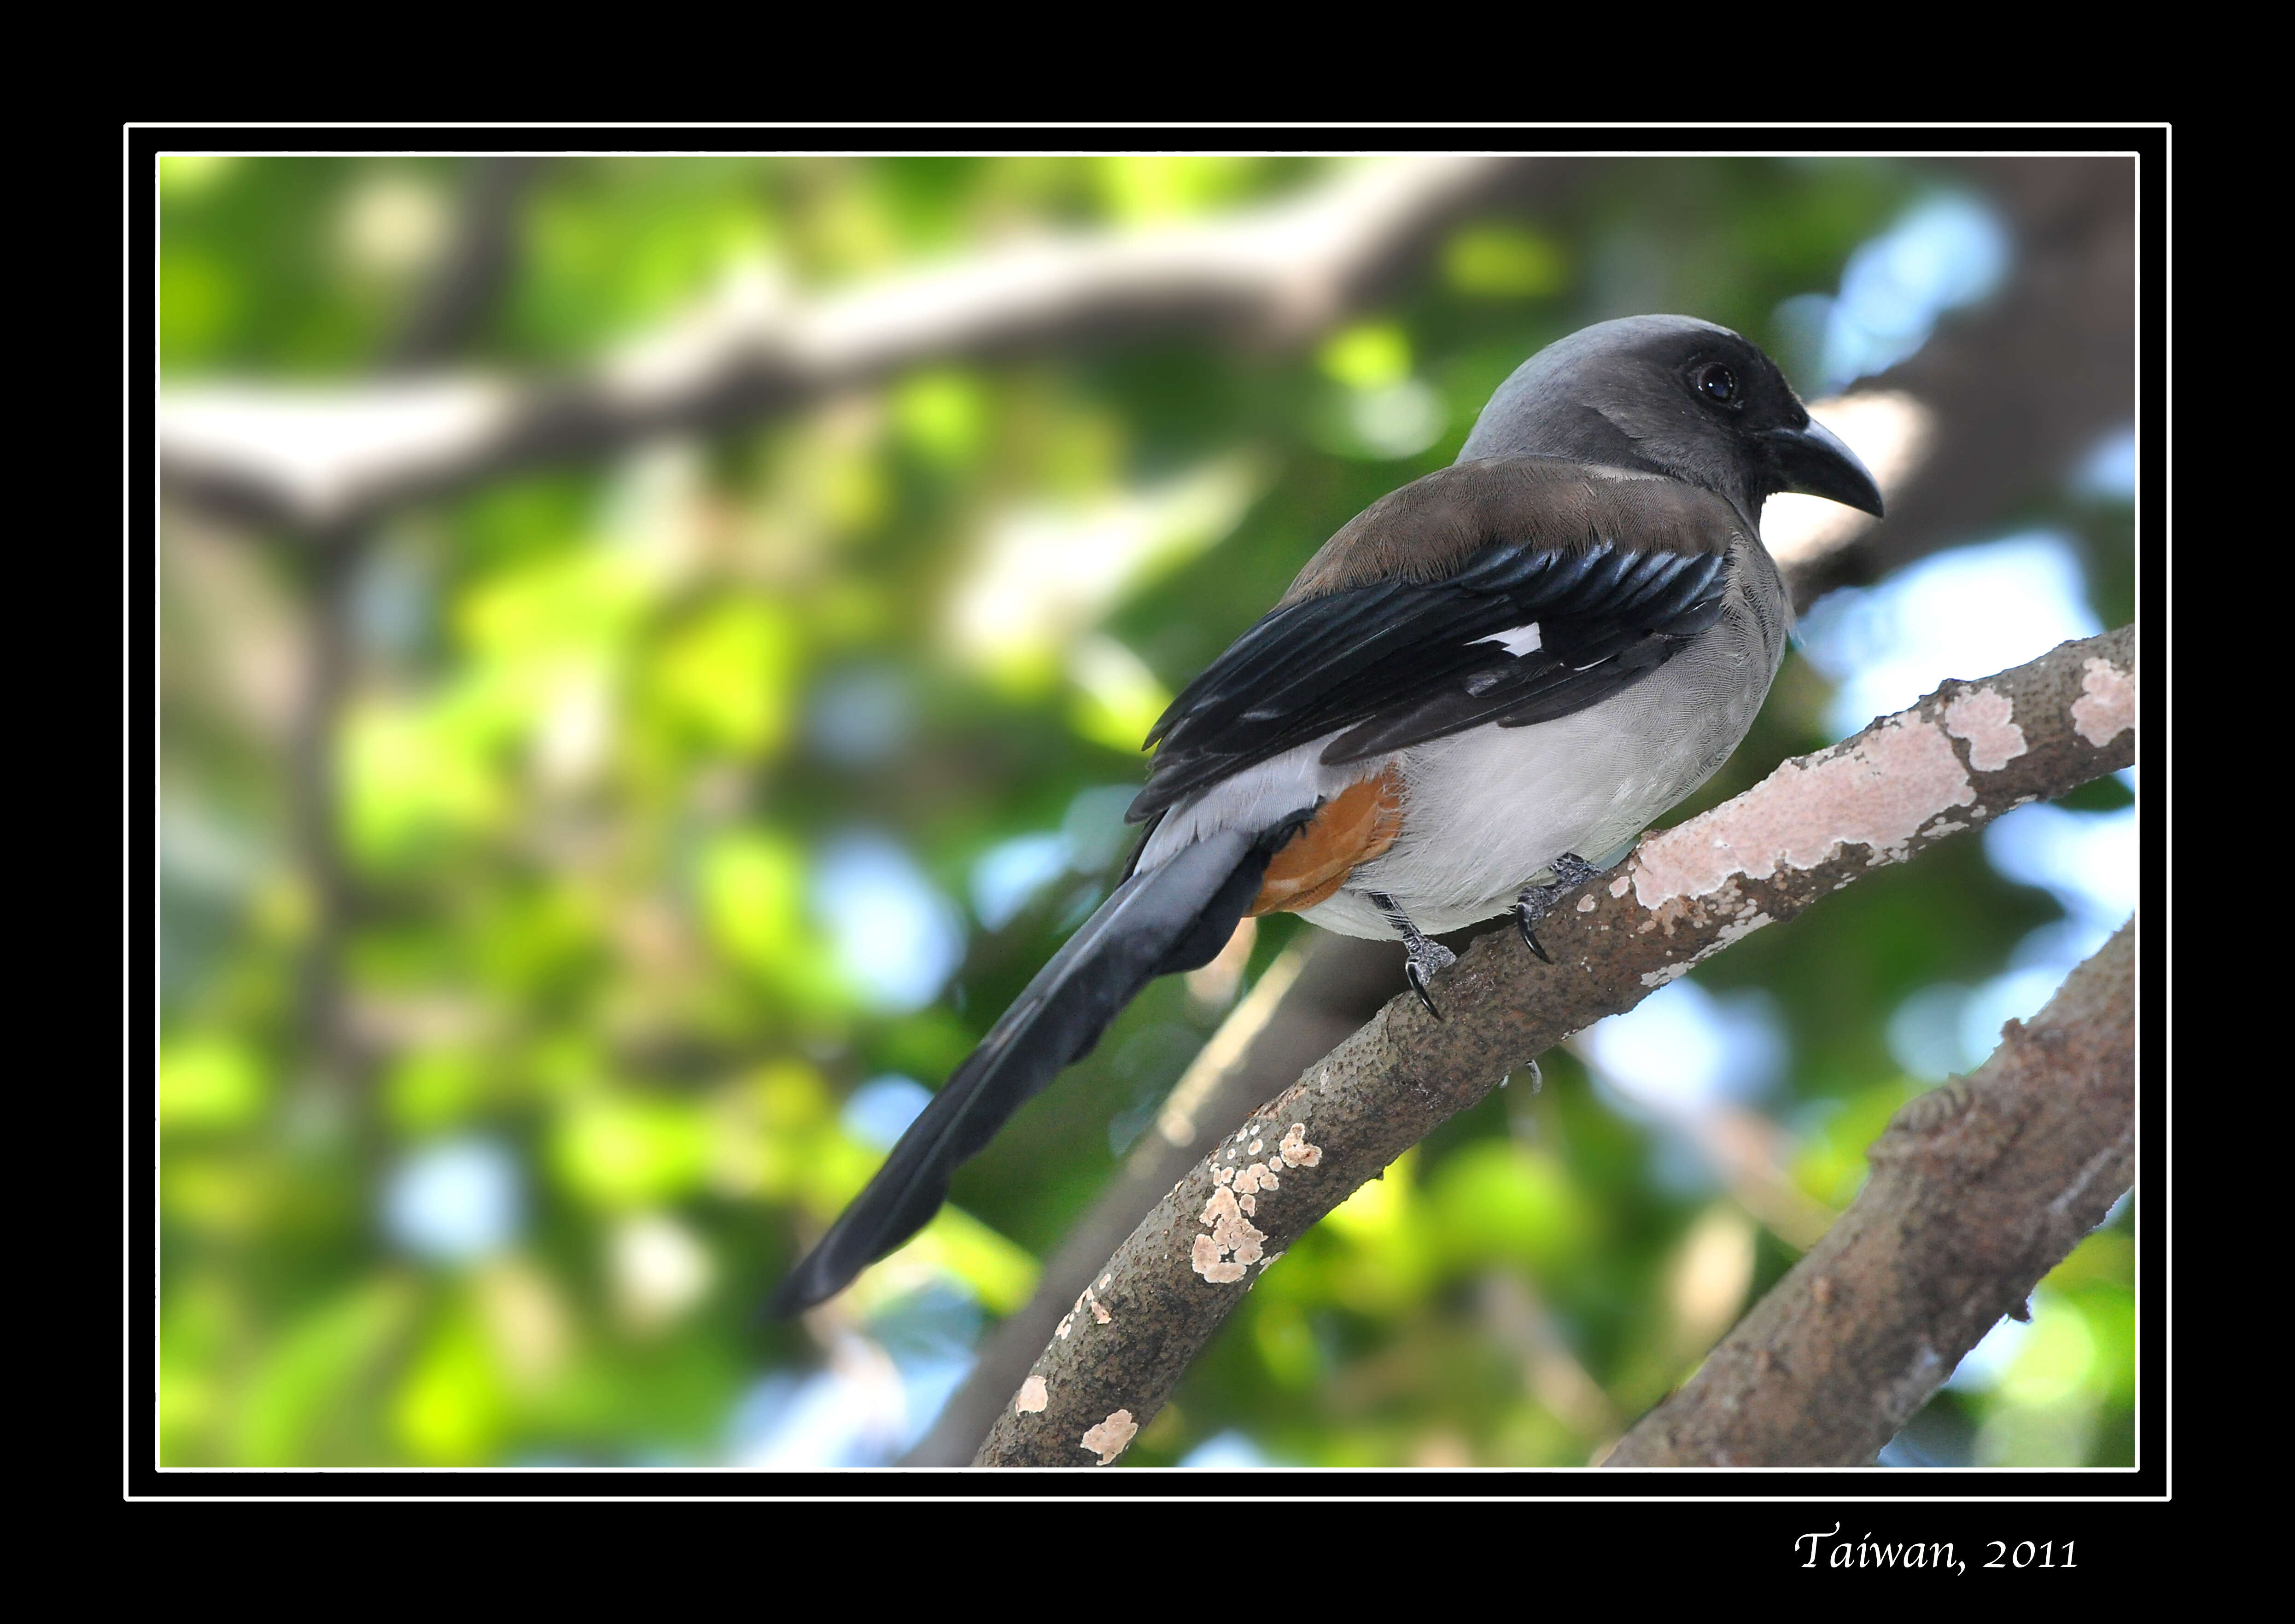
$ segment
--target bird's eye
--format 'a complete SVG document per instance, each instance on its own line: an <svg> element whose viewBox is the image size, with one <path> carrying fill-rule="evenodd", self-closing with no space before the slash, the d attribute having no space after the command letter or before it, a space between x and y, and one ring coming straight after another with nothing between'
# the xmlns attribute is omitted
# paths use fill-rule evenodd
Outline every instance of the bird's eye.
<svg viewBox="0 0 2295 1624"><path fill-rule="evenodd" d="M1710 363L1697 368L1691 375L1692 387L1703 398L1718 404L1735 404L1739 397L1738 381L1729 367L1718 363Z"/></svg>

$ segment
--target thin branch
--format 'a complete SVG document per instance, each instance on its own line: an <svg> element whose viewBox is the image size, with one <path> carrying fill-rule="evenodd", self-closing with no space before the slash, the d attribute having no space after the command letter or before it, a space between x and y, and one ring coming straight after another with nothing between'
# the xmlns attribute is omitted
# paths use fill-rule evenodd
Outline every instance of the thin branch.
<svg viewBox="0 0 2295 1624"><path fill-rule="evenodd" d="M984 1338L971 1371L929 1431L900 1463L908 1465L961 1465L969 1462L1000 1409L1094 1273L1172 1184L1282 1085L1346 1038L1404 987L1401 945L1315 932L1310 943L1292 948L1264 973L1174 1087L1154 1126L1130 1155L1123 1171L1045 1261L1034 1295Z"/></svg>
<svg viewBox="0 0 2295 1624"><path fill-rule="evenodd" d="M1555 967L1541 966L1508 932L1486 934L1433 988L1449 1017L1440 1022L1401 998L1224 1140L1132 1232L1063 1322L975 1457L976 1465L1082 1465L1110 1462L1166 1400L1180 1375L1256 1277L1301 1234L1446 1118L1474 1105L1511 1072L1592 1021L1620 1012L1753 929L1795 916L1822 896L2030 799L2053 796L2133 761L2136 647L2133 626L2076 643L1981 682L1956 682L1831 749L1787 763L1750 792L1644 842L1629 864L1597 880L1548 921Z"/></svg>
<svg viewBox="0 0 2295 1624"><path fill-rule="evenodd" d="M313 918L298 970L298 1023L318 1077L330 1088L351 1082L363 1057L348 1016L343 983L344 950L357 912L355 877L343 849L341 793L336 760L343 708L350 694L356 641L353 601L359 576L372 551L376 527L356 516L311 523L287 526L288 550L305 559L308 581L305 678L298 688L287 777L298 861L312 890ZM540 159L510 156L483 159L472 167L453 233L437 266L414 299L377 367L383 374L423 364L453 352L481 320L511 271L514 210Z"/></svg>
<svg viewBox="0 0 2295 1624"><path fill-rule="evenodd" d="M1525 184L1525 160L1451 155L1384 159L1353 167L1304 195L1189 226L1028 242L806 300L756 274L726 287L714 302L584 372L549 381L436 377L330 388L211 385L169 391L159 415L163 465L171 494L247 521L299 529L352 522L411 501L462 489L536 462L600 455L666 432L705 429L782 411L934 361L976 360L1153 331L1195 328L1262 345L1302 342L1390 286L1454 220Z"/></svg>
<svg viewBox="0 0 2295 1624"><path fill-rule="evenodd" d="M364 532L326 535L304 551L308 565L302 677L298 686L288 759L289 806L298 869L310 889L311 918L297 971L298 1027L316 1074L331 1088L347 1083L355 1066L342 987L343 956L352 918L354 880L341 843L341 791L337 758L340 712L349 691L353 660L352 593L368 545Z"/></svg>
<svg viewBox="0 0 2295 1624"><path fill-rule="evenodd" d="M1988 192L2008 226L2014 251L2006 284L1984 306L1948 324L1912 358L1812 410L1858 449L1881 482L1891 518L1884 525L1819 498L1772 498L1762 531L1802 609L1833 586L1872 579L1966 535L2063 470L2073 457L2132 415L2133 190L2129 165L2118 159L1962 159L1956 167ZM964 1460L1094 1269L1184 1169L1185 1148L1149 1141L1047 1261L1034 1297L985 1340L970 1375L906 1464L946 1465ZM1197 1114L1202 1130L1221 1135L1298 1073L1295 1049L1327 1050L1331 1007L1381 984L1379 1001L1401 991L1392 945L1330 938L1274 1008L1239 1008L1206 1051L1228 1055L1218 1105ZM1797 1246L1813 1242L1831 1215L1792 1189L1730 1167L1732 1188ZM1246 1053L1236 1054L1238 1023L1252 1025ZM1316 983L1335 977L1329 1001Z"/></svg>
<svg viewBox="0 0 2295 1624"><path fill-rule="evenodd" d="M1196 1144L1225 1137L1261 1104L1403 990L1399 945L1321 934L1299 976L1269 999L1256 993L1230 1015L1174 1092L1174 1100L1203 1094L1185 1114L1186 1138L1152 1133L1045 1262L1033 1296L984 1339L972 1369L927 1433L902 1460L911 1465L957 1465L971 1458L995 1416L1094 1272L1197 1158ZM1927 408L1907 394L1892 392L1818 402L1813 410L1864 453L1892 508L1908 484L1927 469ZM1853 510L1812 498L1801 509L1773 499L1762 526L1800 604L1817 595L1813 583L1839 574L1850 535L1834 515L1870 525ZM1794 1192L1735 1164L1724 1168L1733 1189L1793 1245L1806 1246L1822 1233L1832 1214Z"/></svg>
<svg viewBox="0 0 2295 1624"><path fill-rule="evenodd" d="M160 415L168 492L225 518L312 531L475 485L539 462L607 454L664 432L705 430L783 412L929 361L980 359L1152 331L1195 328L1258 344L1301 341L1392 287L1449 224L1479 207L1562 192L1599 161L1446 157L1389 160L1348 172L1304 196L1188 227L1030 243L899 275L829 298L801 301L758 277L731 284L698 309L584 371L551 379L416 376L331 388L209 384L168 391ZM1818 411L1876 465L1891 515L1880 526L1814 498L1776 498L1764 528L1803 606L1831 586L1874 578L1974 531L2065 470L2079 453L2132 416L2133 166L2112 159L1967 159L1956 167L1990 194L2009 227L2015 252L2007 283L1983 307L1951 320L1918 354ZM398 367L438 352L433 329L469 319L507 247L507 211L524 171L503 169L474 184L458 247L393 352Z"/></svg>
<svg viewBox="0 0 2295 1624"><path fill-rule="evenodd" d="M400 374L437 363L454 355L479 326L512 273L515 257L515 215L527 185L544 161L532 155L496 154L472 161L449 245L384 351L381 371Z"/></svg>
<svg viewBox="0 0 2295 1624"><path fill-rule="evenodd" d="M1997 1051L1972 1075L1922 1095L1902 1108L1868 1154L1873 1175L1848 1212L1713 1351L1689 1383L1635 1425L1602 1464L1615 1466L1866 1465L2003 1314L2015 1313L2039 1280L2098 1224L2132 1180L2134 1163L2134 920L2128 921L2029 1023L2009 1022Z"/></svg>
<svg viewBox="0 0 2295 1624"><path fill-rule="evenodd" d="M611 452L658 431L715 427L780 411L929 359L978 357L1189 325L1260 343L1296 341L1391 287L1451 222L1481 206L1563 192L1599 160L1424 159L1366 167L1294 200L1174 232L1079 239L987 255L804 304L750 283L585 373L559 380L403 379L325 392L210 388L171 393L162 421L170 494L259 523L354 519L551 458ZM1875 463L1892 517L1877 530L1823 504L1779 498L1764 526L1803 605L1827 584L1866 578L1964 534L1971 502L1997 508L2128 414L2132 356L2126 332L2133 257L2127 165L2108 160L1966 160L1960 166L1995 198L2017 242L2010 282L1982 313L1947 327L1915 358L1820 411ZM1094 1264L1176 1173L1180 1148L1153 1142L1047 1266L1039 1299L998 1333L943 1423L911 1459L960 1459L987 1417ZM400 366L442 353L439 330L467 329L507 250L510 212L524 172L506 167L474 175L457 241L392 350ZM1295 1071L1294 1045L1327 1048L1335 1009L1303 982L1271 1015L1259 1041L1225 1067L1223 1093L1200 1114L1202 1132L1221 1132ZM1390 954L1379 944L1330 943L1311 972L1347 986L1388 975Z"/></svg>

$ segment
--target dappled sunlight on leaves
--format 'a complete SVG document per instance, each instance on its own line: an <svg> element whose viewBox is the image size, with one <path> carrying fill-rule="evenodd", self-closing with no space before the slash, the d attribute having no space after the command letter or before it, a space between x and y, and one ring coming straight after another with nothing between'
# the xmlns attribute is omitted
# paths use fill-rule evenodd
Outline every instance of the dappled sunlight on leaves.
<svg viewBox="0 0 2295 1624"><path fill-rule="evenodd" d="M761 1322L764 1294L879 1165L884 1145L1115 882L1155 717L1354 512L1454 454L1489 392L1537 347L1646 298L1719 320L1821 369L1846 267L1929 192L1919 167L1884 160L1621 160L1569 187L1447 224L1401 281L1278 347L1204 328L947 355L801 406L731 401L706 424L409 503L365 535L345 595L341 698L313 753L298 747L317 577L306 539L168 521L162 669L164 1016L158 1058L160 1452L169 1464L223 1466L885 1463L922 1432L995 1319L1017 1310L1204 1041L1303 927L1276 915L1195 983L1156 987L972 1165L925 1230L804 1324ZM2125 795L2004 828L1997 869L1970 840L1711 959L1629 1068L1662 1097L1730 1108L1732 1137L1654 1120L1560 1051L1402 1157L1270 1266L1124 1465L1580 1465L1676 1384L1862 1182L1870 1141L1938 1062L1967 1063L1957 1021L2095 926L2132 849ZM1008 154L960 158L557 158L533 169L506 220L505 279L440 364L454 379L562 375L598 364L638 394L762 309L1082 232L1156 233L1283 196L1362 160L1275 157ZM159 355L167 381L342 383L373 377L458 227L466 159L176 158L160 168ZM2024 1465L2125 1461L2132 1449L2133 1220L2087 1240L2035 1295L2033 1326L1997 1340L1931 1408L1968 1458ZM1902 608L1932 605L1945 567L1825 610L1745 747L1681 817L1828 737L1841 706L1932 674ZM1985 625L2087 624L2095 559L2127 546L2126 483L2097 477L2017 518L2048 567L2010 573Z"/></svg>

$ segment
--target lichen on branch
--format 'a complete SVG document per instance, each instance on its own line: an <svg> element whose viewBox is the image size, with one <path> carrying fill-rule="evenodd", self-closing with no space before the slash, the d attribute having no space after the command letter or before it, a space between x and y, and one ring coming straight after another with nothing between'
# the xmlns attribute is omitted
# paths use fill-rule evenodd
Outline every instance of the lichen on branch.
<svg viewBox="0 0 2295 1624"><path fill-rule="evenodd" d="M2134 760L2136 639L2131 624L1976 682L1956 681L1833 747L1787 763L1747 793L1646 841L1622 869L1591 881L1549 917L1544 937L1556 963L1542 966L1509 931L1487 934L1435 985L1448 1018L1438 1023L1409 998L1398 999L1220 1143L1129 1236L1093 1284L1091 1313L1074 1316L1035 1361L1025 1390L1036 1408L1005 1406L974 1460L976 1465L1107 1465L1107 1418L1119 1411L1144 1427L1252 1282L1303 1232L1434 1128L1568 1035L1624 1008L1753 930L1793 918L1822 897L2032 800L2054 797Z"/></svg>

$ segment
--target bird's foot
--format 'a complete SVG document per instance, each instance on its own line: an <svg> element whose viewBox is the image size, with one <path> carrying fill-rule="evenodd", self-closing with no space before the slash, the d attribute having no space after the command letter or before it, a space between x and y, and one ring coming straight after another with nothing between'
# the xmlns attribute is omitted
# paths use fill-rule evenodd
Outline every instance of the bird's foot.
<svg viewBox="0 0 2295 1624"><path fill-rule="evenodd" d="M1408 981L1426 1008L1438 1021L1443 1018L1428 989L1433 976L1456 962L1456 956L1450 950L1424 935L1389 897L1381 893L1365 893L1366 896L1401 936L1407 951L1405 971Z"/></svg>
<svg viewBox="0 0 2295 1624"><path fill-rule="evenodd" d="M1406 977L1427 1010L1439 1021L1444 1018L1427 989L1431 977L1456 962L1456 955L1446 947L1419 934L1407 943Z"/></svg>
<svg viewBox="0 0 2295 1624"><path fill-rule="evenodd" d="M1564 853L1550 865L1556 879L1550 885L1528 886L1518 894L1516 909L1517 924L1525 944L1540 960L1550 965L1554 960L1535 937L1535 928L1562 895L1599 873L1595 866L1573 853Z"/></svg>

